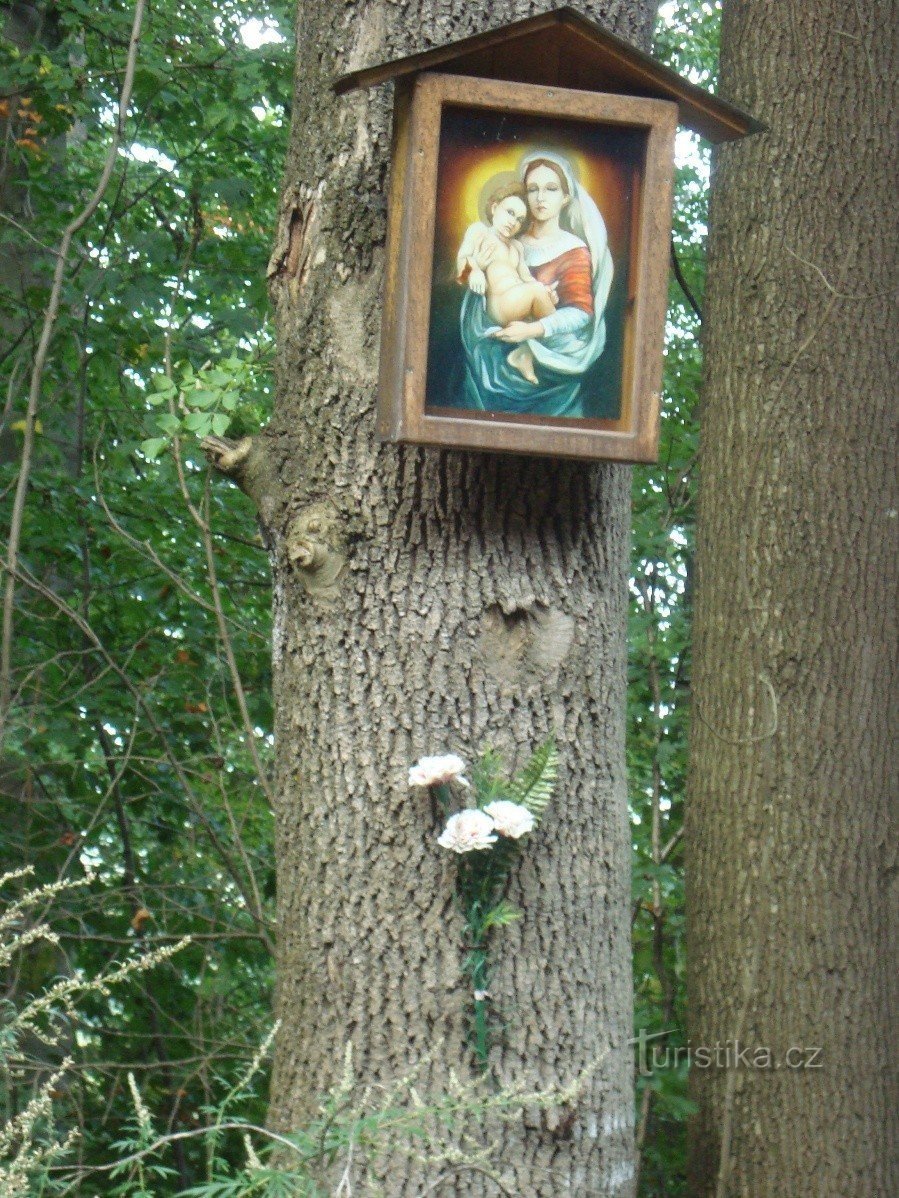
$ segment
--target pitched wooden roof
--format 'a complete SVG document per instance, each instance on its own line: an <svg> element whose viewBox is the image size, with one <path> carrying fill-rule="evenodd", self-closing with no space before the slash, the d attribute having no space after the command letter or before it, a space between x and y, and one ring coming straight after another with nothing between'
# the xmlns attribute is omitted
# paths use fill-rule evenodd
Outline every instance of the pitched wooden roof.
<svg viewBox="0 0 899 1198"><path fill-rule="evenodd" d="M345 74L333 83L338 94L429 70L501 80L559 86L581 90L627 94L673 100L679 105L681 123L714 142L728 141L766 128L742 110L688 80L567 6L426 51Z"/></svg>

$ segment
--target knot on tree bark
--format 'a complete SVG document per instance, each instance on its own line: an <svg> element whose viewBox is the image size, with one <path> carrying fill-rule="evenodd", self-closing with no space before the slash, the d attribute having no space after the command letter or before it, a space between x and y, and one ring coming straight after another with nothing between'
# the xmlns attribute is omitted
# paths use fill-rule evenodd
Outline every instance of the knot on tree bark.
<svg viewBox="0 0 899 1198"><path fill-rule="evenodd" d="M288 525L284 539L284 549L287 560L294 569L308 592L320 599L330 599L336 596L339 580L346 564L345 538L339 515L333 505L326 501L319 501L303 509Z"/></svg>
<svg viewBox="0 0 899 1198"><path fill-rule="evenodd" d="M289 502L270 455L266 451L263 438L247 437L234 441L215 436L206 436L201 443L201 448L213 467L240 487L256 505L267 545L284 558L307 592L318 599L327 601L336 597L339 580L345 567L347 538L342 518L334 504L327 500L314 501L292 516L288 513L295 504Z"/></svg>
<svg viewBox="0 0 899 1198"><path fill-rule="evenodd" d="M529 591L515 591L500 587L497 591L495 603L486 608L482 619L480 641L481 657L487 669L500 683L510 686L529 688L542 685L546 679L556 675L570 651L574 640L575 622L571 615L538 598Z"/></svg>
<svg viewBox="0 0 899 1198"><path fill-rule="evenodd" d="M285 497L274 464L266 452L262 439L258 437L245 437L235 441L215 436L205 436L201 442L201 449L214 469L234 482L253 502L257 509L266 540L270 540L269 531L276 526L284 504Z"/></svg>

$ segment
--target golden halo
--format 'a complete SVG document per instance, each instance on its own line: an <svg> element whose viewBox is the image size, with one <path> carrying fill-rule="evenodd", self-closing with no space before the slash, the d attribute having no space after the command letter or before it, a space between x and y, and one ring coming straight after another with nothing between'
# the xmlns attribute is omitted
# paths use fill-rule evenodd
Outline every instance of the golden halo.
<svg viewBox="0 0 899 1198"><path fill-rule="evenodd" d="M505 182L519 182L521 178L521 165L526 158L537 156L542 152L553 152L566 159L576 182L580 184L585 176L586 161L582 152L568 148L552 151L548 145L531 144L524 146L519 143L499 147L484 154L483 158L469 171L460 195L462 219L469 222L478 218L486 223L486 199L493 189Z"/></svg>
<svg viewBox="0 0 899 1198"><path fill-rule="evenodd" d="M521 186L521 181L517 173L511 170L503 170L490 177L482 186L478 201L478 211L480 219L486 224L490 223L487 207L487 202L490 196L501 187L513 184Z"/></svg>

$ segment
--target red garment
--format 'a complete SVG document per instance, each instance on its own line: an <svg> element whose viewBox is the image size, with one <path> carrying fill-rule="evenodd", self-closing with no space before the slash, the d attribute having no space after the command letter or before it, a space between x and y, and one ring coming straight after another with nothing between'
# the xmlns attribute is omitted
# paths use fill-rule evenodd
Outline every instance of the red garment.
<svg viewBox="0 0 899 1198"><path fill-rule="evenodd" d="M584 246L576 247L541 265L530 267L531 273L537 280L547 286L556 282L558 297L557 308L573 306L593 317L594 311L594 301L591 286L591 262L589 250Z"/></svg>

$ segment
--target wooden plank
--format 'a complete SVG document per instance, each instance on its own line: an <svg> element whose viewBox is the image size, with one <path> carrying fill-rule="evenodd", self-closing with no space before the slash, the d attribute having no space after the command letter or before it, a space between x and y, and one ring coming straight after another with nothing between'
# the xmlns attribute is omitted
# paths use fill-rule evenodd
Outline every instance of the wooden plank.
<svg viewBox="0 0 899 1198"><path fill-rule="evenodd" d="M489 77L534 84L558 83L584 90L633 94L677 102L682 123L714 142L726 141L764 130L765 126L736 106L694 84L568 6L401 59L354 71L337 79L333 86L338 93L372 86L396 78L434 70L477 77ZM556 37L560 63L571 62L567 75L552 78L550 39ZM541 39L548 53L539 54ZM489 68L485 54L490 51Z"/></svg>
<svg viewBox="0 0 899 1198"><path fill-rule="evenodd" d="M530 31L550 28L558 22L557 12L551 12L522 20L497 29L491 30L396 60L357 70L344 75L334 81L333 88L339 95L358 88L368 88L403 75L435 70L467 55L474 56Z"/></svg>
<svg viewBox="0 0 899 1198"><path fill-rule="evenodd" d="M641 214L638 256L640 274L633 332L635 351L633 357L635 373L631 390L636 404L634 416L635 448L640 454L639 460L654 460L657 451L664 350L664 332L668 298L668 268L671 233L674 141L678 125L672 111L668 120L660 119L649 130L643 185L643 209Z"/></svg>
<svg viewBox="0 0 899 1198"><path fill-rule="evenodd" d="M401 400L403 407L403 425L409 431L409 440L421 441L427 374L428 349L434 246L435 204L441 112L441 91L432 83L443 76L424 75L416 78L413 95L414 123L409 149L409 200L411 207L408 226L410 242L408 257L409 269L406 284L409 296L404 353L404 373Z"/></svg>
<svg viewBox="0 0 899 1198"><path fill-rule="evenodd" d="M409 150L412 113L412 84L406 80L400 80L395 91L391 154L391 172L388 199L388 223L386 241L386 263L383 293L380 350L377 426L379 438L392 440L403 439L405 432L402 421L403 408L393 400L402 390L402 367L408 299L406 285L409 271L408 254L411 242L407 216L410 211L409 182Z"/></svg>

